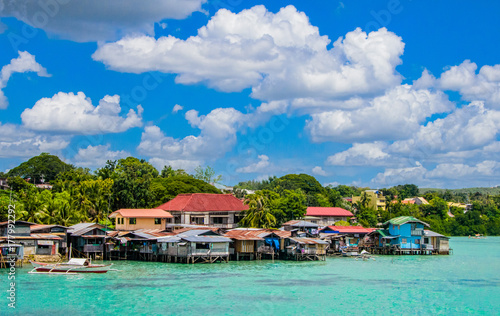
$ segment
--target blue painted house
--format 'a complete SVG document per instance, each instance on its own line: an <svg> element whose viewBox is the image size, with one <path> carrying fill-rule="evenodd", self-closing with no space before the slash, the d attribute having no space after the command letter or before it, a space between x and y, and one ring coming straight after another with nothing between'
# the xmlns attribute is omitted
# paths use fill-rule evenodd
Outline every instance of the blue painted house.
<svg viewBox="0 0 500 316"><path fill-rule="evenodd" d="M383 224L384 228L383 230L378 230L374 233L378 234L378 247L396 247L400 249L417 250L422 248L425 226L429 227L429 224L410 216L402 216L400 217L394 218L388 221Z"/></svg>

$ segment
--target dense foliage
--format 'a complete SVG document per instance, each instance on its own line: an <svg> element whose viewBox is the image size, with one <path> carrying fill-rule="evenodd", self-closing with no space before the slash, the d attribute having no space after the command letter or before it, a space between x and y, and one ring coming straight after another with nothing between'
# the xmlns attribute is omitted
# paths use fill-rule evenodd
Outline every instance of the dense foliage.
<svg viewBox="0 0 500 316"><path fill-rule="evenodd" d="M59 159L59 157L45 153L43 153L38 156L34 157L7 172L8 177L14 177L18 176L26 179L30 179L30 183L40 183L53 181L59 173L74 168L73 166L65 163Z"/></svg>
<svg viewBox="0 0 500 316"><path fill-rule="evenodd" d="M109 213L121 208L151 208L162 204L183 193L221 193L218 189L208 183L221 181L212 168L197 167L194 177L181 170L166 166L159 172L148 161L131 157L109 162L94 172L88 169L75 167L63 162L56 156L43 153L24 162L7 173L0 173L1 177L8 177L8 183L12 191L0 191L0 221L6 221L9 203L15 204L17 219L46 224L59 224L67 226L84 221L111 224L108 218ZM386 198L386 209L370 209L370 196L363 193L366 189L347 185L323 186L312 176L305 174L290 174L279 178L274 176L265 180L242 182L235 186L238 197L244 198L249 207L240 224L249 227L279 227L286 221L304 218L307 206L341 207L352 211L360 224L366 227L378 227L391 218L408 215L416 217L430 224L430 229L442 234L467 236L475 234L500 235L500 191L493 187L475 191L471 189L455 190L426 189L423 197L430 203L421 205L400 203L407 197L415 197L422 193L416 185L408 184L380 189ZM360 201L353 206L343 198L361 195ZM36 187L42 180L53 185L52 191ZM468 209L448 205L449 202L464 203L471 205ZM250 189L252 194L246 194Z"/></svg>
<svg viewBox="0 0 500 316"><path fill-rule="evenodd" d="M98 222L112 225L107 216L112 212L121 208L152 208L168 201L181 193L221 193L218 189L203 181L196 179L189 175L183 170L175 170L166 165L161 174L149 163L144 160L131 157L114 161L108 161L104 167L98 169L93 174L89 169L77 168L63 163L55 156L42 154L23 163L9 172L8 184L12 190L12 198L9 191L0 191L0 221L6 221L10 202L15 205L17 219L43 224L58 224L68 226L81 222ZM33 179L33 174L22 170L38 170L39 178L49 179L54 188L50 190L39 188L29 182L27 178ZM47 166L51 166L57 173L50 173L46 171Z"/></svg>
<svg viewBox="0 0 500 316"><path fill-rule="evenodd" d="M412 216L422 220L430 225L430 229L441 234L452 236L465 236L477 234L490 235L500 235L500 194L494 196L488 195L484 195L478 192L468 195L461 192L454 193L449 190L444 190L425 193L424 198L430 203L421 205L401 203L402 197L408 197L407 195L398 191L398 187L406 191L408 187L400 186L381 190L386 193L395 196L396 200L388 199L388 203L386 203L386 210L375 210L363 205L362 201L356 205L357 211L356 215L359 223L366 227L377 227L377 224L383 223L392 218L400 216ZM456 205L448 205L449 202L457 203L462 202L470 205L470 209L465 209L463 203L461 208Z"/></svg>

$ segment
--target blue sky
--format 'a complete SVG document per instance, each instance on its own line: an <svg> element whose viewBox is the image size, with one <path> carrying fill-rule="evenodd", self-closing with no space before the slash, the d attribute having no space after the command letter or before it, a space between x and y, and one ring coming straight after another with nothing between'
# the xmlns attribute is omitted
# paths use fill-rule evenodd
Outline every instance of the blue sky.
<svg viewBox="0 0 500 316"><path fill-rule="evenodd" d="M500 64L498 57L500 4L492 1L459 3L455 1L297 1L187 0L117 1L27 0L11 2L0 1L0 170L7 170L42 152L57 154L67 162L93 169L104 165L107 159L118 159L131 155L146 159L159 169L167 165L192 171L198 165L214 167L226 184L290 173L311 173L323 184L350 184L378 188L412 182L423 187L499 186L500 164Z"/></svg>

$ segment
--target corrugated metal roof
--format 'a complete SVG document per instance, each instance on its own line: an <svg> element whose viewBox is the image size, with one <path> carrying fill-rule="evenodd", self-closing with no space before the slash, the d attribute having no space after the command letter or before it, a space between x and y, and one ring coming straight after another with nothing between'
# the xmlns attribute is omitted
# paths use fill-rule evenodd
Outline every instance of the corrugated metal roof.
<svg viewBox="0 0 500 316"><path fill-rule="evenodd" d="M384 237L390 236L389 230L376 230L376 232L380 234L383 238Z"/></svg>
<svg viewBox="0 0 500 316"><path fill-rule="evenodd" d="M59 237L54 235L48 234L32 234L29 236L10 236L11 239L20 240L61 240L63 239Z"/></svg>
<svg viewBox="0 0 500 316"><path fill-rule="evenodd" d="M89 228L98 228L104 231L105 226L95 223L80 223L69 227L67 232L72 235L77 236L85 233L91 230L87 229Z"/></svg>
<svg viewBox="0 0 500 316"><path fill-rule="evenodd" d="M168 242L172 242L172 243L181 241L181 238L177 236L163 236L165 237L161 237L157 238L157 242L162 243Z"/></svg>
<svg viewBox="0 0 500 316"><path fill-rule="evenodd" d="M217 232L221 229L216 227L200 226L199 225L195 227L186 227L174 230L173 231L174 234L178 234L189 231L194 230L202 230L207 231L205 230L210 230L214 232Z"/></svg>
<svg viewBox="0 0 500 316"><path fill-rule="evenodd" d="M198 229L193 229L195 230L190 230L177 234L177 236L185 237L190 236L197 236L209 234L216 234L211 230L207 230L209 229L204 230Z"/></svg>
<svg viewBox="0 0 500 316"><path fill-rule="evenodd" d="M319 225L309 222L302 220L291 220L281 225L284 226L288 226L300 228L300 227L305 228L315 228L319 227Z"/></svg>
<svg viewBox="0 0 500 316"><path fill-rule="evenodd" d="M424 236L427 237L442 237L449 238L449 237L442 235L433 231L428 230L424 230Z"/></svg>
<svg viewBox="0 0 500 316"><path fill-rule="evenodd" d="M108 215L111 218L115 218L119 213L122 217L129 218L173 218L173 217L170 213L165 211L161 209L120 209Z"/></svg>
<svg viewBox="0 0 500 316"><path fill-rule="evenodd" d="M289 239L294 241L300 244L325 244L325 245L329 244L328 242L320 239L315 238L299 237L290 237Z"/></svg>
<svg viewBox="0 0 500 316"><path fill-rule="evenodd" d="M69 228L64 226L58 225L42 225L36 224L38 225L34 225L30 226L30 230L32 231L36 231L45 229L57 227L65 229L67 229Z"/></svg>
<svg viewBox="0 0 500 316"><path fill-rule="evenodd" d="M36 225L35 223L24 221L17 220L15 221L16 225L19 224L28 225L32 226L30 225ZM9 224L9 221L4 221L6 222L0 222L0 226L4 226Z"/></svg>
<svg viewBox="0 0 500 316"><path fill-rule="evenodd" d="M274 234L282 238L291 236L291 232L287 231L278 230L270 229L248 228L239 228L233 229L228 231L224 236L237 240L262 240L269 235Z"/></svg>
<svg viewBox="0 0 500 316"><path fill-rule="evenodd" d="M306 211L306 215L309 216L313 216L332 217L350 217L354 215L349 211L339 207L308 207Z"/></svg>
<svg viewBox="0 0 500 316"><path fill-rule="evenodd" d="M95 229L101 230L101 231L105 232L104 229L100 228L101 227L96 227L90 226L70 233L71 236L81 236Z"/></svg>
<svg viewBox="0 0 500 316"><path fill-rule="evenodd" d="M233 241L229 238L221 236L181 236L182 240L185 240L191 242L206 242L210 243L227 242L231 242Z"/></svg>
<svg viewBox="0 0 500 316"><path fill-rule="evenodd" d="M248 210L248 205L245 205L242 201L230 194L217 194L195 193L191 194L179 194L177 197L166 203L157 207L158 208L167 211L203 212L213 211L217 212L238 211Z"/></svg>
<svg viewBox="0 0 500 316"><path fill-rule="evenodd" d="M409 222L416 222L424 224L424 225L429 227L430 225L414 217L410 216L402 216L398 217L391 219L383 224L384 225L392 224L393 225L402 225Z"/></svg>

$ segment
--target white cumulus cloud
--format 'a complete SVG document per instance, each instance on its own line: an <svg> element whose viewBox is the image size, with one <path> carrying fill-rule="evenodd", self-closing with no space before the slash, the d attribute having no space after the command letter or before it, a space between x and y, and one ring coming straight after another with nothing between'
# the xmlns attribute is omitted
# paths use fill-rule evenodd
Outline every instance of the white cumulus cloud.
<svg viewBox="0 0 500 316"><path fill-rule="evenodd" d="M417 131L426 118L435 113L442 113L450 110L454 107L443 92L432 92L428 90L415 90L409 85L402 85L389 90L386 94L367 101L364 107L352 111L342 110L326 111L312 114L312 119L307 122L306 128L310 133L313 141L320 142L325 141L348 142L354 142L378 140L388 140L405 139Z"/></svg>
<svg viewBox="0 0 500 316"><path fill-rule="evenodd" d="M45 68L40 65L35 59L35 56L25 51L19 51L19 57L12 59L9 64L2 67L0 74L0 109L4 109L8 107L8 102L6 97L3 92L2 89L6 87L7 83L12 75L12 74L16 73L35 72L38 76L47 77L51 76L47 72Z"/></svg>
<svg viewBox="0 0 500 316"><path fill-rule="evenodd" d="M469 60L465 60L462 64L453 67L441 74L441 76L438 81L439 87L444 90L448 90L459 91L465 100L472 101L484 101L488 107L500 109L500 64L492 66L488 65L483 66L476 75L477 65Z"/></svg>
<svg viewBox="0 0 500 316"><path fill-rule="evenodd" d="M236 13L223 9L219 10L206 25L198 30L198 34L185 40L169 36L156 39L150 35L130 36L113 43L101 44L93 55L94 59L117 71L139 73L150 71L158 71L177 74L176 82L184 84L203 83L222 91L240 91L251 86L253 97L266 100L274 100L303 97L344 97L381 91L400 83L402 78L395 70L405 47L401 38L383 28L368 35L360 29L347 33L345 38L339 38L330 49L326 48L330 42L327 36L320 35L318 28L312 25L306 15L290 5L273 14L261 5Z"/></svg>
<svg viewBox="0 0 500 316"><path fill-rule="evenodd" d="M373 143L354 143L351 148L348 149L330 156L327 159L327 164L333 165L344 166L353 166L357 165L362 166L374 166L383 164L387 164L387 159L391 156L386 152L387 144L383 142L377 142Z"/></svg>
<svg viewBox="0 0 500 316"><path fill-rule="evenodd" d="M324 170L323 169L323 168L319 166L316 166L311 170L313 174L321 176L326 176L329 174Z"/></svg>
<svg viewBox="0 0 500 316"><path fill-rule="evenodd" d="M143 109L139 104L136 112L131 108L125 116L120 116L121 109L120 104L120 97L117 95L111 96L107 95L99 101L98 105L94 106L89 97L88 99L82 91L76 94L70 93L59 92L51 98L43 98L36 102L33 108L25 109L21 116L24 126L35 131L44 131L60 133L79 134L86 134L86 135L122 132L134 127L138 127L142 126L142 115Z"/></svg>
<svg viewBox="0 0 500 316"><path fill-rule="evenodd" d="M259 161L255 163L253 163L245 167L243 167L236 169L236 172L243 173L259 173L266 172L267 168L270 166L269 157L266 155L259 155L258 157Z"/></svg>
<svg viewBox="0 0 500 316"><path fill-rule="evenodd" d="M236 133L239 127L244 125L247 118L244 114L232 108L219 108L212 110L208 115L199 115L198 111L192 110L186 112L185 117L191 126L200 130L199 136L189 135L181 139L177 139L168 136L157 126L147 126L142 134L141 141L137 148L140 153L152 158L156 158L155 163L160 164L166 161L173 166L181 165L181 161L183 166L192 166L196 160L196 166L208 159L214 159L222 157L226 152L230 151L236 142Z"/></svg>
<svg viewBox="0 0 500 316"><path fill-rule="evenodd" d="M175 114L180 111L183 110L183 106L179 105L180 104L175 104L172 110L172 113Z"/></svg>
<svg viewBox="0 0 500 316"><path fill-rule="evenodd" d="M130 156L130 153L122 150L118 151L111 151L109 143L106 145L100 145L94 146L90 145L85 148L80 148L77 153L71 160L78 166L93 168L100 167L104 166L108 160L116 160Z"/></svg>

